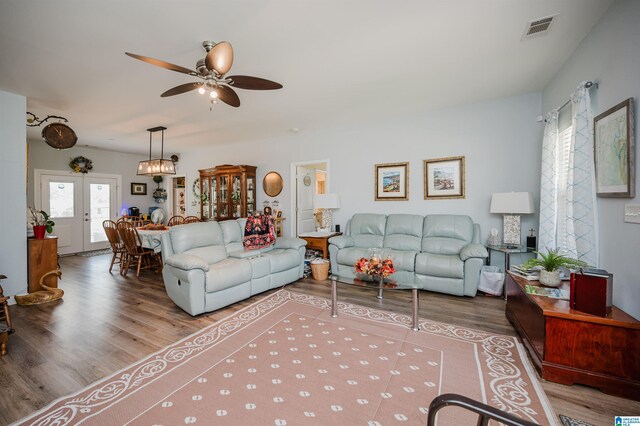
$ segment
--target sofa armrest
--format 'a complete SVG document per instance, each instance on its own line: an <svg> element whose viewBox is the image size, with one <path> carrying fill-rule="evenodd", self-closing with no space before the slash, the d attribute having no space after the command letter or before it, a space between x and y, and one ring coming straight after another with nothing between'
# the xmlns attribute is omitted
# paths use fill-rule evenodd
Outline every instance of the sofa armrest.
<svg viewBox="0 0 640 426"><path fill-rule="evenodd" d="M205 260L198 256L192 254L184 253L179 253L181 254L176 254L167 258L165 263L178 269L187 270L200 269L206 272L209 270L209 264Z"/></svg>
<svg viewBox="0 0 640 426"><path fill-rule="evenodd" d="M336 236L329 239L328 243L334 245L340 249L348 247L351 247L355 245L355 242L352 237L348 236Z"/></svg>
<svg viewBox="0 0 640 426"><path fill-rule="evenodd" d="M281 238L277 238L274 247L278 249L298 249L302 247L306 246L307 242L305 240L295 237L285 237Z"/></svg>
<svg viewBox="0 0 640 426"><path fill-rule="evenodd" d="M461 260L465 261L470 258L488 258L488 252L485 246L478 244L471 243L463 247L460 252L460 256Z"/></svg>

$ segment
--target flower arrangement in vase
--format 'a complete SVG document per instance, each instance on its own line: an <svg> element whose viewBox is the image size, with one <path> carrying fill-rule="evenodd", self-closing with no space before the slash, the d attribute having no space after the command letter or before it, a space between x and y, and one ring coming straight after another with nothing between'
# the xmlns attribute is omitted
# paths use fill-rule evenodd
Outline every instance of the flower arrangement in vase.
<svg viewBox="0 0 640 426"><path fill-rule="evenodd" d="M392 259L388 257L383 258L383 257L378 251L374 249L368 259L364 257L358 259L354 266L356 273L362 273L382 279L396 272Z"/></svg>

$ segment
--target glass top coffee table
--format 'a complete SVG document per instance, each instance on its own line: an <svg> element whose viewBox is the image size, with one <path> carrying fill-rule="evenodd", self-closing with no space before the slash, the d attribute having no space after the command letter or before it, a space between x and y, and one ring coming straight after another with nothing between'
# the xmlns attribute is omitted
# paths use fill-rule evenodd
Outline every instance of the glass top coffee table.
<svg viewBox="0 0 640 426"><path fill-rule="evenodd" d="M383 283L381 284L378 277L361 274L357 274L357 278L342 276L333 273L330 277L332 284L332 306L331 317L338 317L337 310L337 283L357 287L373 289L378 289L378 293L377 298L382 299L383 290L402 290L404 291L411 290L412 294L412 323L411 328L415 331L419 331L419 321L418 317L419 301L418 290L422 288L422 284L417 280L413 272L399 271L385 278Z"/></svg>

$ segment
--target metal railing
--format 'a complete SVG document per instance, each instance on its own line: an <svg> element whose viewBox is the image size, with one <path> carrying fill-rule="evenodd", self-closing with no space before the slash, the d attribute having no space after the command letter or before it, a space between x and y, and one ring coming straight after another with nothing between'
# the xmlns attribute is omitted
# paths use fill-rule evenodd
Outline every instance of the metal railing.
<svg viewBox="0 0 640 426"><path fill-rule="evenodd" d="M432 401L429 407L427 426L435 426L437 412L441 409L448 406L457 406L476 413L479 415L478 419L477 426L487 426L490 420L495 420L509 426L540 426L535 423L525 420L508 413L458 394L448 393L439 396Z"/></svg>

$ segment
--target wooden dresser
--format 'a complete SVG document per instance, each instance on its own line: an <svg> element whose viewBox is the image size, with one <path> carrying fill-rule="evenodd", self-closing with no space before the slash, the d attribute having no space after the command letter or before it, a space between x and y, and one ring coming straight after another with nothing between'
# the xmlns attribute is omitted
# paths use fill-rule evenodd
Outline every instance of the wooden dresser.
<svg viewBox="0 0 640 426"><path fill-rule="evenodd" d="M524 287L527 284L539 285L538 281L528 281L523 278L508 273L506 280L506 316L521 337L541 377L547 380L567 385L578 383L598 388L606 393L640 401L640 322L616 307L612 307L612 312L606 317L600 317L577 311L569 308L569 301L527 294ZM568 283L563 283L562 288L568 290Z"/></svg>
<svg viewBox="0 0 640 426"><path fill-rule="evenodd" d="M28 292L31 293L36 291L43 290L39 283L40 278L45 274L53 270L57 270L57 245L58 239L54 236L48 236L43 239L28 238ZM44 284L53 288L58 288L57 275L50 275L44 279Z"/></svg>

